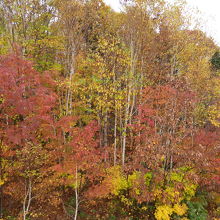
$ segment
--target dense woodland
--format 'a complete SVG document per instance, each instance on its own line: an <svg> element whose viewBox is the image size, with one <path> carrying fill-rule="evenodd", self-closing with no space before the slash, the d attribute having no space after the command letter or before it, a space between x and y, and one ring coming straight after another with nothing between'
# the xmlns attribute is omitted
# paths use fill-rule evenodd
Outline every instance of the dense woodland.
<svg viewBox="0 0 220 220"><path fill-rule="evenodd" d="M119 13L114 11L101 0L0 0L0 7L0 219L5 220L102 220L216 220L220 218L220 196L219 192L220 178L220 55L218 46L198 28L192 28L193 18L182 1L172 5L163 0L133 0L123 1L123 10Z"/></svg>

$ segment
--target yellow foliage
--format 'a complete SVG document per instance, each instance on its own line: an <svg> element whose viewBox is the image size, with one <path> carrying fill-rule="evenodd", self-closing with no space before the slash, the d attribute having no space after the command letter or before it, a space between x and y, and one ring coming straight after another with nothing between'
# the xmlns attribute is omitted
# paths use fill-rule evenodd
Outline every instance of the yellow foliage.
<svg viewBox="0 0 220 220"><path fill-rule="evenodd" d="M137 188L134 189L134 190L137 195L140 195L141 193L141 191Z"/></svg>
<svg viewBox="0 0 220 220"><path fill-rule="evenodd" d="M2 186L3 185L5 181L1 179L0 180L0 186Z"/></svg>
<svg viewBox="0 0 220 220"><path fill-rule="evenodd" d="M187 204L182 204L182 205L177 203L177 205L176 203L173 207L170 205L163 205L157 206L156 210L154 215L157 220L170 220L170 216L174 213L175 213L179 216L182 216L187 212L188 208L186 205ZM187 220L187 218L182 218L185 220Z"/></svg>
<svg viewBox="0 0 220 220"><path fill-rule="evenodd" d="M145 211L148 209L147 206L143 206L141 209Z"/></svg>
<svg viewBox="0 0 220 220"><path fill-rule="evenodd" d="M155 199L156 198L160 198L162 194L162 190L160 189L156 189L154 192Z"/></svg>
<svg viewBox="0 0 220 220"><path fill-rule="evenodd" d="M187 204L181 204L183 205L179 204L175 204L173 208L173 212L180 216L184 215L187 211L188 209L189 208L185 205Z"/></svg>
<svg viewBox="0 0 220 220"><path fill-rule="evenodd" d="M168 197L168 198L171 202L175 202L177 199L178 197L179 199L179 194L181 194L177 191L175 191L173 187L167 187L165 191Z"/></svg>
<svg viewBox="0 0 220 220"><path fill-rule="evenodd" d="M61 173L61 178L62 176L65 177L66 183L66 185L74 189L79 188L79 186L84 184L85 182L85 177L80 173L77 174L77 177L75 174L71 174L63 173L62 175Z"/></svg>
<svg viewBox="0 0 220 220"><path fill-rule="evenodd" d="M184 189L185 197L187 200L190 200L195 194L197 187L197 185L193 184L188 184L190 185L185 185Z"/></svg>
<svg viewBox="0 0 220 220"><path fill-rule="evenodd" d="M170 175L170 180L178 182L182 182L184 177L184 173L182 173L172 172Z"/></svg>
<svg viewBox="0 0 220 220"><path fill-rule="evenodd" d="M124 176L123 177L122 171L120 166L116 166L109 168L107 171L108 174L110 178L108 181L110 181L111 185L111 190L112 194L116 195L120 195L119 194L121 190L125 190L129 188L128 182Z"/></svg>
<svg viewBox="0 0 220 220"><path fill-rule="evenodd" d="M149 186L153 176L151 172L148 172L144 175L145 181L146 186Z"/></svg>
<svg viewBox="0 0 220 220"><path fill-rule="evenodd" d="M158 220L170 220L170 216L171 216L173 212L173 208L171 206L167 205L163 205L159 206L156 208L155 217Z"/></svg>
<svg viewBox="0 0 220 220"><path fill-rule="evenodd" d="M122 202L128 206L132 206L133 202L127 198L123 195L121 197L121 202Z"/></svg>
<svg viewBox="0 0 220 220"><path fill-rule="evenodd" d="M213 125L219 127L220 125L219 119L220 117L220 112L218 106L217 106L214 105L210 107L208 112L210 121L211 121Z"/></svg>
<svg viewBox="0 0 220 220"><path fill-rule="evenodd" d="M128 176L128 186L131 187L134 185L135 185L135 181L139 178L140 178L140 174L142 173L135 171L134 173Z"/></svg>

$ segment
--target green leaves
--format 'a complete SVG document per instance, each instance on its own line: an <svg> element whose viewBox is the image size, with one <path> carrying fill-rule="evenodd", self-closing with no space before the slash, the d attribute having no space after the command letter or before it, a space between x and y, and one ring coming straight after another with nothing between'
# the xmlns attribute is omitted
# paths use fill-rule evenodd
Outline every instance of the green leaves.
<svg viewBox="0 0 220 220"><path fill-rule="evenodd" d="M211 59L211 63L214 69L216 70L220 70L220 52L215 52Z"/></svg>
<svg viewBox="0 0 220 220"><path fill-rule="evenodd" d="M189 208L188 213L188 218L191 220L206 220L208 216L208 213L203 203L199 202L188 201L187 204Z"/></svg>

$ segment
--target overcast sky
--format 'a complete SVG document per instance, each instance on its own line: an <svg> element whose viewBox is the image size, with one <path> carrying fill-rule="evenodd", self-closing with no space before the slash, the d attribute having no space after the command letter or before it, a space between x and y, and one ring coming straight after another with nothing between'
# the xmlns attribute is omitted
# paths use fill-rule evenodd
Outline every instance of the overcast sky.
<svg viewBox="0 0 220 220"><path fill-rule="evenodd" d="M190 6L195 7L197 7L201 12L203 16L202 15L202 19L201 23L204 25L203 30L207 32L209 36L212 36L217 44L220 46L220 0L186 0ZM114 10L119 11L120 9L120 7L119 0L104 0L107 4L111 5L111 6ZM168 0L171 2L175 2L175 0Z"/></svg>

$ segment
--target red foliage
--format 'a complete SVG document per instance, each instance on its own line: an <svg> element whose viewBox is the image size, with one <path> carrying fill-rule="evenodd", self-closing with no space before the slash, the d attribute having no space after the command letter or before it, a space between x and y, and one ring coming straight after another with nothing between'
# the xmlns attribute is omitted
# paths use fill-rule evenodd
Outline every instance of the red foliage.
<svg viewBox="0 0 220 220"><path fill-rule="evenodd" d="M4 144L23 145L29 141L35 143L38 141L37 134L40 130L42 124L50 124L53 120L51 113L51 111L54 107L56 103L56 96L51 89L41 85L41 81L43 77L33 69L31 63L16 56L12 55L7 57L1 57L0 62L0 93L2 99L0 103L0 115L1 135L1 139L4 139Z"/></svg>
<svg viewBox="0 0 220 220"><path fill-rule="evenodd" d="M217 130L212 132L204 129L198 130L197 126L194 123L194 109L198 100L196 98L195 94L188 89L185 84L184 88L181 83L175 82L177 83L164 86L150 87L146 88L143 92L142 103L139 107L139 113L135 124L130 126L133 130L135 132L133 144L133 149L130 156L132 158L130 168L133 169L147 169L159 172L159 167L164 169L169 172L169 169L177 168L183 166L189 166L195 168L201 174L200 176L203 184L207 184L207 180L218 181L216 177L218 168L217 164L214 164L218 155L219 137L219 133ZM164 173L158 174L162 178L163 174Z"/></svg>

